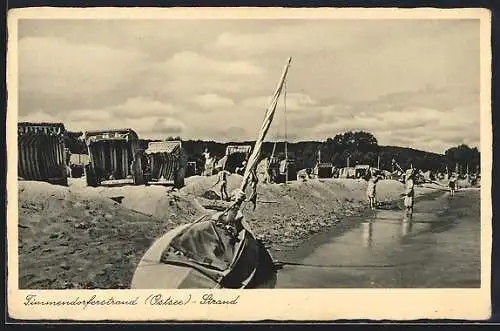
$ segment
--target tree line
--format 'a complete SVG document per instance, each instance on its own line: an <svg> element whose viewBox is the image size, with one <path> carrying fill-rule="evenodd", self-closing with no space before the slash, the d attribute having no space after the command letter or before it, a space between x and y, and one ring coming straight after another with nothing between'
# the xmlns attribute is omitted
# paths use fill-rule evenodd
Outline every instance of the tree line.
<svg viewBox="0 0 500 331"><path fill-rule="evenodd" d="M354 166L358 164L368 165L390 171L395 170L395 162L403 169L414 167L425 171L429 170L442 172L458 170L462 174L468 170L472 172L478 172L480 165L480 151L475 147L470 147L464 144L450 148L443 154L428 152L405 147L391 146L381 146L373 134L365 131L348 131L322 141L310 141L291 143L286 144L287 156L295 161L297 169L314 167L318 161L325 163L331 163L337 167ZM251 141L231 143L222 143L213 141L193 140L183 140L183 147L186 152L189 161L196 162L199 167L205 163L202 154L206 148L214 155L219 158L223 158L227 145L254 145L256 141ZM66 145L72 153L87 154L85 143L79 139L81 132L68 132L66 139ZM269 157L273 154L282 160L285 156L285 142L264 142L261 157ZM141 139L141 147L145 149L151 140ZM180 140L180 137L168 137L167 140Z"/></svg>

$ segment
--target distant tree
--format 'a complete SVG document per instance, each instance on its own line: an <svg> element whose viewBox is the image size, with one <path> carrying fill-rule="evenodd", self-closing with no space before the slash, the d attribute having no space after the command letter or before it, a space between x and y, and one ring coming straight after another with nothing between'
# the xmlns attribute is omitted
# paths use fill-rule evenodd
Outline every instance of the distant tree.
<svg viewBox="0 0 500 331"><path fill-rule="evenodd" d="M465 144L458 145L460 146L450 148L446 150L445 155L447 160L447 164L450 170L454 170L457 165L458 165L460 173L465 173L468 166L471 172L476 171L480 165L480 153L476 147L472 148Z"/></svg>
<svg viewBox="0 0 500 331"><path fill-rule="evenodd" d="M352 152L358 151L363 152L375 151L378 145L378 141L373 134L363 131L349 131L344 133L336 135L331 141L333 141L333 146L342 149L346 149Z"/></svg>
<svg viewBox="0 0 500 331"><path fill-rule="evenodd" d="M83 136L83 132L79 131L77 132L67 131L65 136L64 139L65 145L69 150L72 154L85 154L87 153L87 149L85 143L81 138Z"/></svg>
<svg viewBox="0 0 500 331"><path fill-rule="evenodd" d="M374 135L368 132L362 131L350 131L339 134L332 138L328 138L325 143L325 151L332 161L337 166L344 166L347 164L347 160L349 157L349 165L352 165L364 163L372 164L376 162L378 150L378 142Z"/></svg>

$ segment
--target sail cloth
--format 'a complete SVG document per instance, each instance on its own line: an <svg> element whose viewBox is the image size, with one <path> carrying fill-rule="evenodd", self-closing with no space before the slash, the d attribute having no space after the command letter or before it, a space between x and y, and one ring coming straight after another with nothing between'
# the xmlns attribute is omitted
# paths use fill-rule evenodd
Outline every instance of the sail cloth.
<svg viewBox="0 0 500 331"><path fill-rule="evenodd" d="M251 180L256 185L256 178L255 171L264 139L271 123L291 59L289 59L267 112L254 148L246 167L239 193L230 208L235 212L235 220L240 221L241 228L232 224L224 224L219 221L225 213L216 213L211 216L206 216L183 229L172 241L169 246L163 253L161 261L167 264L174 264L185 267L189 270L195 270L215 282L221 287L228 288L239 288L248 286L253 280L258 279L259 268L266 264L266 260L272 265L272 261L268 253L257 240L243 219L239 208L245 199L245 189Z"/></svg>
<svg viewBox="0 0 500 331"><path fill-rule="evenodd" d="M257 139L253 149L252 153L249 158L245 171L240 189L241 192L245 192L245 190L252 175L255 171L258 164L259 159L263 143L273 119L275 113L278 100L284 85L284 84L288 71L291 61L291 56L287 62L283 71L282 76L274 93L268 108ZM245 199L243 194L240 199L236 201L233 207L239 207L243 201L241 198Z"/></svg>
<svg viewBox="0 0 500 331"><path fill-rule="evenodd" d="M182 267L189 271L177 288L204 288L208 287L239 288L245 287L254 279L258 266L265 267L268 262L262 260L261 246L249 230L242 231L237 238L222 225L215 222L210 216L206 215L199 220L189 225L173 239L167 249L163 251L160 261L165 264Z"/></svg>
<svg viewBox="0 0 500 331"><path fill-rule="evenodd" d="M227 234L224 228L218 227L215 223L206 221L195 223L184 232L172 240L170 247L170 251L164 252L163 259L168 260L173 258L168 256L173 254L179 259L188 259L196 262L216 269L222 271L228 269L233 258L234 248L235 244Z"/></svg>

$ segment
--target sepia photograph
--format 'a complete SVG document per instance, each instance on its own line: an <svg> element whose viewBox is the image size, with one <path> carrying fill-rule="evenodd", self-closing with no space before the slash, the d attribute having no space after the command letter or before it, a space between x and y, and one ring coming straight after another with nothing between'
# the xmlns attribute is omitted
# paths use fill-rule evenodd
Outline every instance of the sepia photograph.
<svg viewBox="0 0 500 331"><path fill-rule="evenodd" d="M9 279L22 294L18 302L21 308L66 305L48 301L37 290L65 290L56 293L71 293L76 290L120 290L112 293L143 293L148 304L176 305L174 297L157 291L194 290L199 304L236 306L252 288L270 298L287 289L309 289L323 293L335 289L427 290L460 289L482 292L483 307L489 307L490 219L491 108L486 84L490 84L489 48L489 13L482 11L455 16L445 9L442 19L432 11L401 18L360 11L317 18L281 9L256 15L212 9L218 16L174 15L96 15L91 11L67 11L59 17L49 10L10 19L10 39L9 70L8 143L9 170L9 203L15 209L9 218L9 267ZM238 290L238 294L218 295L217 289ZM116 295L111 304L124 304Z"/></svg>

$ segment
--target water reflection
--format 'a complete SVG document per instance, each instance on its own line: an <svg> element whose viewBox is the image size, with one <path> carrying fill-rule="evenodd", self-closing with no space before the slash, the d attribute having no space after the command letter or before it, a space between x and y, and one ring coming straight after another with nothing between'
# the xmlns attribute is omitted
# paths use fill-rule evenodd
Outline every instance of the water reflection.
<svg viewBox="0 0 500 331"><path fill-rule="evenodd" d="M405 215L398 220L394 219L380 219L375 215L366 222L361 223L360 233L361 231L361 246L364 248L372 248L376 242L382 243L387 241L392 242L400 240L409 235L413 231L414 225L413 217Z"/></svg>
<svg viewBox="0 0 500 331"><path fill-rule="evenodd" d="M366 248L371 247L373 242L373 230L374 226L372 220L368 221L370 222L366 222L362 223L362 229L361 227L362 235L362 240L361 242L363 247Z"/></svg>
<svg viewBox="0 0 500 331"><path fill-rule="evenodd" d="M420 201L418 210L410 217L405 216L404 211L378 210L367 218L360 219L360 225L338 235L332 235L328 241L322 243L306 256L300 258L299 262L311 265L352 265L354 260L356 265L395 265L389 268L338 268L286 267L278 273L277 287L387 287L469 287L478 286L480 276L479 223L479 197L470 197L462 201L439 199Z"/></svg>
<svg viewBox="0 0 500 331"><path fill-rule="evenodd" d="M401 230L402 237L404 237L411 233L413 228L413 222L412 215L406 215L403 219L401 223Z"/></svg>

